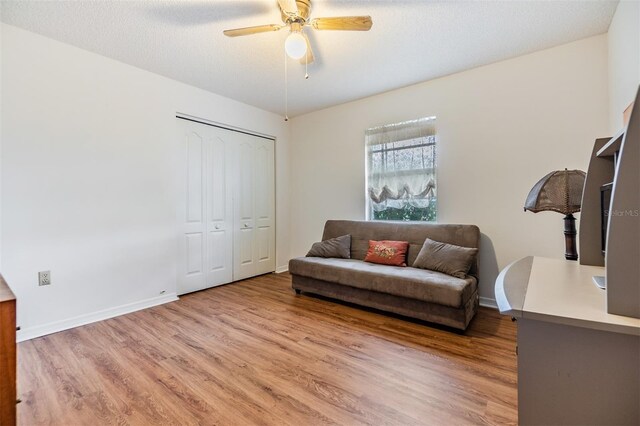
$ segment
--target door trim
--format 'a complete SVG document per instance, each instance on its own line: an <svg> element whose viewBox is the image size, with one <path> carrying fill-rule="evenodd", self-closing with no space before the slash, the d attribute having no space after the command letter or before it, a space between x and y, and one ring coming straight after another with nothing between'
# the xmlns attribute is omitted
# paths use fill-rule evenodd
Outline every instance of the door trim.
<svg viewBox="0 0 640 426"><path fill-rule="evenodd" d="M182 113L176 113L176 118L218 128L261 138L276 141L276 138L273 136L253 131L220 123L204 119L186 114Z"/></svg>

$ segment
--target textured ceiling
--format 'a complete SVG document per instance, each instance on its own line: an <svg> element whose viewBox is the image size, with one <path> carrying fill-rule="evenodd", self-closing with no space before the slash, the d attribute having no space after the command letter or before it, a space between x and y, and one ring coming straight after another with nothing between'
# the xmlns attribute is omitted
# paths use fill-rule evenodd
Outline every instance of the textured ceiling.
<svg viewBox="0 0 640 426"><path fill-rule="evenodd" d="M521 1L339 0L314 0L312 17L348 15L372 15L374 25L370 32L311 32L310 37L317 61L309 67L310 79L304 80L304 66L289 59L289 115L293 116L505 59L606 32L616 8L617 0ZM234 38L223 37L222 29L281 22L275 0L143 1L68 1L2 0L0 12L2 21L203 89L278 113L284 114L284 31Z"/></svg>

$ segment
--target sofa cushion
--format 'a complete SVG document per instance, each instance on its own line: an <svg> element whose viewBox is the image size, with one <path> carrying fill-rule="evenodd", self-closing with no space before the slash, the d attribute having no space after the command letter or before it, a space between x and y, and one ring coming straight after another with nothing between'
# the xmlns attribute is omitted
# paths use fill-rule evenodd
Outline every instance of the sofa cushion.
<svg viewBox="0 0 640 426"><path fill-rule="evenodd" d="M478 252L478 248L471 248L439 242L427 238L415 261L411 266L418 268L442 272L449 275L459 278L465 278L471 266L475 261Z"/></svg>
<svg viewBox="0 0 640 426"><path fill-rule="evenodd" d="M338 237L319 242L314 243L306 256L309 257L336 258L350 258L351 235L344 235Z"/></svg>
<svg viewBox="0 0 640 426"><path fill-rule="evenodd" d="M407 266L406 261L406 255L408 247L408 242L404 241L387 241L389 240L378 241L370 240L368 251L364 259L365 262L397 266Z"/></svg>
<svg viewBox="0 0 640 426"><path fill-rule="evenodd" d="M462 308L477 288L476 279L470 276L464 279L453 277L439 272L425 270L409 267L402 267L374 264L352 259L317 258L316 257L292 259L289 263L289 272L293 274L367 290L435 303L456 308Z"/></svg>

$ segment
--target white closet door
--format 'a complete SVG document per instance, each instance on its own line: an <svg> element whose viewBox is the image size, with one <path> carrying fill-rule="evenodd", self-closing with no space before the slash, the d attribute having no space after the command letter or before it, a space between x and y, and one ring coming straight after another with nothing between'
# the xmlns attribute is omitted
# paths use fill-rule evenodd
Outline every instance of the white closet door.
<svg viewBox="0 0 640 426"><path fill-rule="evenodd" d="M254 144L253 137L238 133L235 147L236 155L236 172L235 179L236 185L234 201L234 279L238 280L257 275L256 259L255 224L255 165Z"/></svg>
<svg viewBox="0 0 640 426"><path fill-rule="evenodd" d="M179 208L180 235L179 244L179 265L178 290L180 294L206 287L205 286L205 237L203 164L205 153L205 138L201 131L181 128L182 149L184 154L180 175L184 177L183 185L181 185L182 198Z"/></svg>
<svg viewBox="0 0 640 426"><path fill-rule="evenodd" d="M207 247L208 287L231 282L233 278L233 255L232 251L233 239L233 213L232 190L230 186L230 175L232 160L232 151L229 147L229 142L224 140L226 130L211 127L211 131L215 135L207 145L207 157L208 163L205 168L207 179L206 215L207 223Z"/></svg>
<svg viewBox="0 0 640 426"><path fill-rule="evenodd" d="M180 168L181 184L181 198L179 202L179 218L180 228L178 293L183 294L274 271L275 267L275 193L274 170L274 141L185 120L178 119L183 155Z"/></svg>
<svg viewBox="0 0 640 426"><path fill-rule="evenodd" d="M182 196L178 207L180 228L178 293L182 294L230 282L233 278L232 246L233 242L233 233L232 220L233 216L232 195L229 187L230 159L230 151L225 131L209 126L178 119L181 134L182 148L184 155L180 170L180 176L184 177L181 187Z"/></svg>
<svg viewBox="0 0 640 426"><path fill-rule="evenodd" d="M274 215L275 210L274 159L274 141L249 135L238 134L238 142L235 147L237 156L235 201L234 208L235 223L234 246L234 281L265 273L275 271L275 235L274 228L275 224Z"/></svg>
<svg viewBox="0 0 640 426"><path fill-rule="evenodd" d="M265 139L256 139L254 146L254 156L256 176L255 185L255 206L256 228L255 242L256 246L256 274L262 274L271 272L275 270L275 193L274 189L275 185L274 166L274 141Z"/></svg>

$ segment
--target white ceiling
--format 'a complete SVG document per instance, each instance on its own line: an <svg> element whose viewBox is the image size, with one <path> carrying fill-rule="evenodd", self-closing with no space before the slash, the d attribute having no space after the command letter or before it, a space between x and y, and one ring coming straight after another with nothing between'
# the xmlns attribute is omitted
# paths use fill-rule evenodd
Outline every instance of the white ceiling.
<svg viewBox="0 0 640 426"><path fill-rule="evenodd" d="M310 80L304 80L304 66L293 60L289 61L289 116L293 116L576 40L606 32L616 8L618 0L521 1L340 0L314 0L312 17L348 15L371 15L374 23L370 32L311 32L310 37L317 61L309 67ZM70 1L2 0L0 12L2 21L185 83L280 114L284 113L284 31L234 38L223 37L222 29L281 22L275 0L141 1Z"/></svg>

